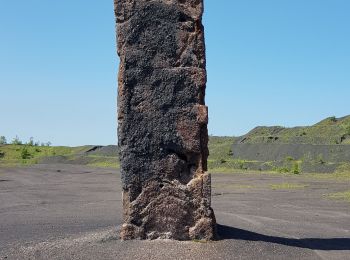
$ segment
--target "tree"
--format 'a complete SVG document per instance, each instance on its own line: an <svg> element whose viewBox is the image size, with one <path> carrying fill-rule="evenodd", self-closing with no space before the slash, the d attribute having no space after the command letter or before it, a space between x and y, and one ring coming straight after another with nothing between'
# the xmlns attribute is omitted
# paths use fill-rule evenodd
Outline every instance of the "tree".
<svg viewBox="0 0 350 260"><path fill-rule="evenodd" d="M7 141L5 136L0 136L0 145L8 144L7 143Z"/></svg>
<svg viewBox="0 0 350 260"><path fill-rule="evenodd" d="M331 122L337 122L337 118L334 116L333 116L329 118Z"/></svg>
<svg viewBox="0 0 350 260"><path fill-rule="evenodd" d="M19 140L18 136L17 136L12 140L12 144L15 145L22 145L22 141Z"/></svg>
<svg viewBox="0 0 350 260"><path fill-rule="evenodd" d="M29 146L34 146L34 138L32 137L30 137L30 139L28 143Z"/></svg>

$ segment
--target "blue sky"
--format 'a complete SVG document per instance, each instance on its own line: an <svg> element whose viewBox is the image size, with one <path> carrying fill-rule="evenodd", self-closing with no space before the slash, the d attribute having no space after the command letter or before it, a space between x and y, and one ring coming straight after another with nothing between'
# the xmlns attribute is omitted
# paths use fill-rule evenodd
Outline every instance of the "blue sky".
<svg viewBox="0 0 350 260"><path fill-rule="evenodd" d="M204 22L206 33L208 82L206 99L210 113L209 133L215 135L241 135L258 125L279 125L286 126L309 125L329 116L343 116L349 114L350 80L350 0L263 0L206 0ZM115 40L113 5L112 0L89 1L81 0L67 1L21 0L17 1L2 1L0 9L0 134L10 139L17 135L26 141L31 136L42 141L50 141L56 145L116 144L116 76L118 63Z"/></svg>

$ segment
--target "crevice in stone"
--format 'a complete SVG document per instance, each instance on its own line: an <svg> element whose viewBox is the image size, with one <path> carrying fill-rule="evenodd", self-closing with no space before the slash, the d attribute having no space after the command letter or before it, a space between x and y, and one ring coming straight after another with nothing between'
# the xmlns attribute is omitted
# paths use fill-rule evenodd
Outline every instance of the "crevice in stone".
<svg viewBox="0 0 350 260"><path fill-rule="evenodd" d="M188 159L186 155L182 153L176 151L170 148L166 149L169 154L174 154L179 158L187 163L188 163Z"/></svg>

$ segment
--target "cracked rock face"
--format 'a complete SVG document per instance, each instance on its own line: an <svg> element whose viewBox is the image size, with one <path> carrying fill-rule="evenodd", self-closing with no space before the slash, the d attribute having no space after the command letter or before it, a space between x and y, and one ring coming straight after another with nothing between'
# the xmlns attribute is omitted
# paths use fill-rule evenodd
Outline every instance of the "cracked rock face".
<svg viewBox="0 0 350 260"><path fill-rule="evenodd" d="M121 239L150 239L165 238L181 240L196 239L214 239L216 222L211 206L211 188L210 175L206 174L208 151L207 145L208 139L207 127L208 119L208 111L204 101L206 81L205 47L202 22L203 0L115 0L115 10L117 25L117 39L120 64L118 82L118 132L123 190L124 223L121 233Z"/></svg>

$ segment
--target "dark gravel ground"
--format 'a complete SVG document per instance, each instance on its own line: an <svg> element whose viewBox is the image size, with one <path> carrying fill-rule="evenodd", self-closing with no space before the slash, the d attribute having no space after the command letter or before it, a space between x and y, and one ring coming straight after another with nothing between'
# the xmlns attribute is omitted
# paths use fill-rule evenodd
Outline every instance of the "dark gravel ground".
<svg viewBox="0 0 350 260"><path fill-rule="evenodd" d="M187 242L169 241L118 241L117 230L121 222L121 193L119 175L115 170L56 164L57 165L39 165L23 168L0 168L0 259L202 259L350 259L350 203L328 199L326 194L350 189L350 181L334 181L308 178L301 176L290 176L259 174L213 174L213 205L219 225L218 229L221 237L219 241L206 243L191 241ZM278 189L280 183L297 184L289 189ZM277 184L277 189L270 188L272 184Z"/></svg>

